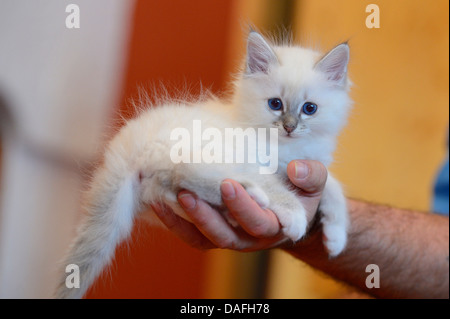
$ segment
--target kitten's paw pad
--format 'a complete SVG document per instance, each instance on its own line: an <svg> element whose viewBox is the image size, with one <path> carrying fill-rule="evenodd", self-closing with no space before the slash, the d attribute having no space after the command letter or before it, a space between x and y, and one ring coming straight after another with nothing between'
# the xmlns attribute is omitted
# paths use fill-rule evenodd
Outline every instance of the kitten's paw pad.
<svg viewBox="0 0 450 319"><path fill-rule="evenodd" d="M258 187L249 187L247 188L246 189L247 193L250 195L252 199L256 201L260 207L264 209L268 207L270 203L270 199L262 189Z"/></svg>
<svg viewBox="0 0 450 319"><path fill-rule="evenodd" d="M280 222L283 227L282 226L282 231L284 234L286 236L294 242L298 241L299 240L304 236L306 232L307 222L305 217L303 214L293 213L291 216L290 221L286 223L286 222L280 220Z"/></svg>
<svg viewBox="0 0 450 319"><path fill-rule="evenodd" d="M330 257L335 257L341 253L345 249L347 239L347 235L346 231L344 227L326 225L323 230L324 234L323 239L324 244L327 250Z"/></svg>

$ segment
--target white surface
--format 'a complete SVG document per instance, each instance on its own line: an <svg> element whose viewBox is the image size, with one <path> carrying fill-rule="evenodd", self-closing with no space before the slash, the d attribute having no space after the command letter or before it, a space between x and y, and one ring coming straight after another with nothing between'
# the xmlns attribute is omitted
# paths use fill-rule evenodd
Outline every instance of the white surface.
<svg viewBox="0 0 450 319"><path fill-rule="evenodd" d="M50 298L56 283L55 269L74 233L75 222L80 211L79 191L84 177L75 170L68 170L31 153L22 142L30 143L34 147L79 163L85 163L97 157L104 135L105 127L113 109L117 106L127 50L127 41L134 2L118 0L75 1L53 0L30 1L26 0L2 0L0 4L0 94L4 95L15 120L16 135L7 138L4 134L1 180L0 219L0 298ZM80 29L67 29L65 22L67 15L64 8L71 3L76 3L80 9Z"/></svg>

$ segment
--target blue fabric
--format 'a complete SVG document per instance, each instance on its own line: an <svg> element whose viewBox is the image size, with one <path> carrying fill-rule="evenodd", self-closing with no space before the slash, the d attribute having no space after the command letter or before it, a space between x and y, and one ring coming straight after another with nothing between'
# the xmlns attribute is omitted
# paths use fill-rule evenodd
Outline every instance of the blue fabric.
<svg viewBox="0 0 450 319"><path fill-rule="evenodd" d="M449 162L448 157L438 175L435 184L434 190L433 211L437 213L442 214L449 215Z"/></svg>

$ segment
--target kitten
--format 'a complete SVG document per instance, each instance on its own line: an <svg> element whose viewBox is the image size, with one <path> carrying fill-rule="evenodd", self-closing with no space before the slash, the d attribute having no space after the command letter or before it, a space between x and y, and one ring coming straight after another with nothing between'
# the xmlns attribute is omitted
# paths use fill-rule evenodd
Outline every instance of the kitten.
<svg viewBox="0 0 450 319"><path fill-rule="evenodd" d="M129 121L110 142L105 153L103 166L97 170L87 195L86 217L64 263L78 265L80 270L80 288L65 288L66 273L62 275L56 294L56 298L81 298L96 278L111 261L117 245L129 236L135 219L142 215L141 211L151 203L164 202L178 214L187 219L176 199L180 190L187 189L219 209L224 209L219 186L224 179L229 178L239 181L259 204L270 209L277 215L285 235L293 241L300 240L307 230L307 222L310 218L287 180L286 169L289 162L295 159L311 159L320 161L327 166L331 163L337 135L345 123L351 103L348 93L347 66L349 59L349 49L347 44L340 44L324 56L312 50L290 45L271 45L258 32L250 31L247 40L247 54L244 68L235 81L235 91L231 101L221 101L214 97L193 104L168 101L159 107L146 110L136 118ZM278 134L278 165L277 174L261 174L262 163L173 163L173 146L181 142L173 139L173 131L181 128L191 136L195 135L194 120L200 120L203 128L215 128L216 132L225 133L227 128L267 128ZM320 204L324 236L324 243L331 257L337 255L345 248L348 223L346 201L339 183L329 175ZM241 155L247 151L244 147L234 147L231 151ZM189 154L193 158L198 155L198 147ZM207 141L203 140L198 146L206 147ZM229 154L230 149L225 149L224 158ZM266 146L273 145L267 138Z"/></svg>

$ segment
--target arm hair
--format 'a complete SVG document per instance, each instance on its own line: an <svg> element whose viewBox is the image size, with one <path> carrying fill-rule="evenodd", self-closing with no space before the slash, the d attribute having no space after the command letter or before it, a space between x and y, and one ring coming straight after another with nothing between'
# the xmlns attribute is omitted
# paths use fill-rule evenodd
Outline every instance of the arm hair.
<svg viewBox="0 0 450 319"><path fill-rule="evenodd" d="M330 259L327 254L322 243L322 233L319 227L313 227L306 239L291 247L284 248L286 251L310 265L337 279L353 286L377 298L449 298L449 218L439 215L399 209L352 200L348 200L348 204L351 223L347 246L343 253L337 257ZM380 270L380 288L367 288L365 282L370 273L366 273L366 267L370 264L377 264Z"/></svg>

